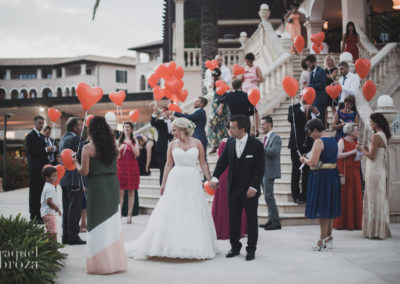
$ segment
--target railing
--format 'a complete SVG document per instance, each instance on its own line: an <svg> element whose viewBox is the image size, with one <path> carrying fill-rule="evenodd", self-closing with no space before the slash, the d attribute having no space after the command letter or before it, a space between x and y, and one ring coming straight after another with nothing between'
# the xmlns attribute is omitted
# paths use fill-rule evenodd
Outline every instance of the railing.
<svg viewBox="0 0 400 284"><path fill-rule="evenodd" d="M360 39L360 43L358 46L359 50L359 54L360 58L364 58L371 59L374 55L378 53L378 49L373 45L367 36L364 32L360 27L356 25L356 29L358 32Z"/></svg>
<svg viewBox="0 0 400 284"><path fill-rule="evenodd" d="M230 69L234 64L243 64L243 53L241 48L220 48L217 53L222 56L224 60L224 64ZM201 48L185 48L184 51L185 70L201 70Z"/></svg>

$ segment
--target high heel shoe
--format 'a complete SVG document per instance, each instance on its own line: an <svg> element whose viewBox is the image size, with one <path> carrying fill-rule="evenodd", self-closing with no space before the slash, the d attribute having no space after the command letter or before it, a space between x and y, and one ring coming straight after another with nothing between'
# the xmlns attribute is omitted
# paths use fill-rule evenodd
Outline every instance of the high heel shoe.
<svg viewBox="0 0 400 284"><path fill-rule="evenodd" d="M333 249L333 236L331 235L326 238L324 240L327 247L327 248L332 249Z"/></svg>
<svg viewBox="0 0 400 284"><path fill-rule="evenodd" d="M315 244L312 245L312 249L315 251L323 251L321 250L326 249L325 239L323 240L324 239L319 239L319 241ZM321 242L321 245L318 244L318 242Z"/></svg>
<svg viewBox="0 0 400 284"><path fill-rule="evenodd" d="M132 224L132 216L129 216L127 220L127 224Z"/></svg>

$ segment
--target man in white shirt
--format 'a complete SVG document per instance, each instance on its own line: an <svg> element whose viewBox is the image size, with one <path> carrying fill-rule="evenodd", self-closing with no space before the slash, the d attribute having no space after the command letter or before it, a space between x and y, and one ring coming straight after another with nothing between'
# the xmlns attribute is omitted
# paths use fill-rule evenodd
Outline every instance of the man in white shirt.
<svg viewBox="0 0 400 284"><path fill-rule="evenodd" d="M220 69L221 73L221 80L222 80L229 86L230 86L232 78L231 73L229 69L226 65L223 65L223 59L221 55L216 55L215 58L216 61L217 59L218 64L217 68ZM211 89L213 88L213 83L212 70L207 69L206 73L205 75L208 88Z"/></svg>
<svg viewBox="0 0 400 284"><path fill-rule="evenodd" d="M360 80L359 76L351 72L349 72L349 67L347 62L341 61L343 62L340 62L338 67L340 72L342 76L339 80L339 84L340 84L342 88L342 92L339 96L339 102L341 105L344 103L344 99L349 95L354 95L352 96L356 97L360 84Z"/></svg>

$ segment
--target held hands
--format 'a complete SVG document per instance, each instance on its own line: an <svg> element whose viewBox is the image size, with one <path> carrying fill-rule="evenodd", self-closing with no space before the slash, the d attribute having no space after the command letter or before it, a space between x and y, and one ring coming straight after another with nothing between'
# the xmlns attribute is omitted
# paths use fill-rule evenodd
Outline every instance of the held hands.
<svg viewBox="0 0 400 284"><path fill-rule="evenodd" d="M256 191L250 188L249 188L246 195L248 197L246 198L251 198L255 196L256 195Z"/></svg>
<svg viewBox="0 0 400 284"><path fill-rule="evenodd" d="M219 183L217 182L209 182L209 185L213 190L217 190L219 186Z"/></svg>
<svg viewBox="0 0 400 284"><path fill-rule="evenodd" d="M300 156L300 162L302 163L306 163L306 157L302 156L301 158Z"/></svg>

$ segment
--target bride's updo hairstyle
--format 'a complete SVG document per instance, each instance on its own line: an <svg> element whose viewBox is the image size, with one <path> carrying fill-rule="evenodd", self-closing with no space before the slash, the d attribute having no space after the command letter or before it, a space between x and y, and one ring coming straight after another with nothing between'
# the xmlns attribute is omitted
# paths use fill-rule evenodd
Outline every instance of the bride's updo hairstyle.
<svg viewBox="0 0 400 284"><path fill-rule="evenodd" d="M192 135L194 131L195 125L191 120L184 118L176 118L172 123L172 125L176 126L176 127L181 129L185 134L190 136Z"/></svg>

